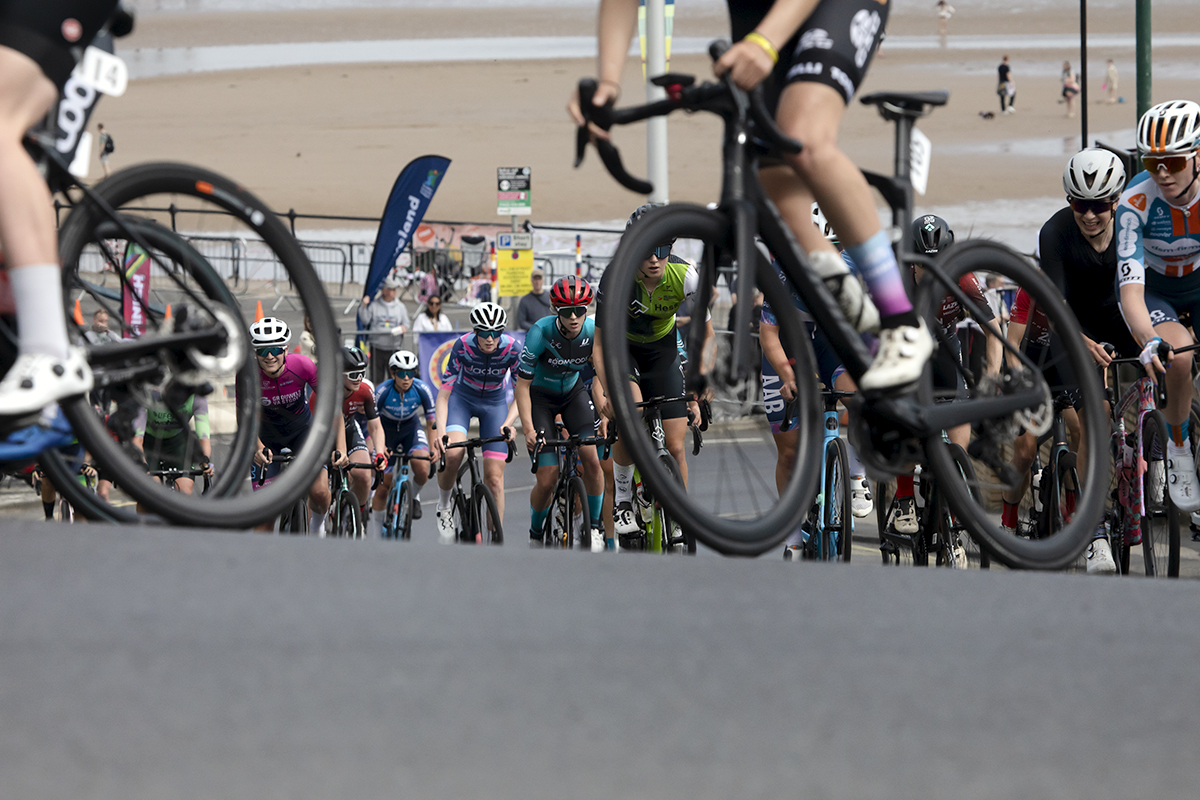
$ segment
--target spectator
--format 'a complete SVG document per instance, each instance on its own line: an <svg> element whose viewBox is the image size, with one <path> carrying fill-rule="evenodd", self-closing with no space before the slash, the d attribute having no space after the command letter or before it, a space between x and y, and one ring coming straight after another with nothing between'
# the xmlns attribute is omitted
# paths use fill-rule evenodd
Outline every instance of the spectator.
<svg viewBox="0 0 1200 800"><path fill-rule="evenodd" d="M531 273L531 279L532 291L521 298L517 313L517 328L522 331L528 331L532 325L541 319L552 314L549 298L549 292L544 289L544 272L538 268L534 268Z"/></svg>
<svg viewBox="0 0 1200 800"><path fill-rule="evenodd" d="M1015 114L1015 83L1012 78L1008 55L1004 55L998 69L998 79L997 92L1000 100L1001 114Z"/></svg>
<svg viewBox="0 0 1200 800"><path fill-rule="evenodd" d="M89 344L97 345L122 341L120 336L109 329L109 314L105 309L99 308L93 314L91 329L84 332L84 336Z"/></svg>
<svg viewBox="0 0 1200 800"><path fill-rule="evenodd" d="M427 298L424 307L415 318L412 329L414 333L435 332L449 332L453 330L453 326L448 316L442 310L442 302L439 295L434 294Z"/></svg>
<svg viewBox="0 0 1200 800"><path fill-rule="evenodd" d="M401 282L392 276L384 281L378 298L374 301L364 295L357 317L361 329L369 333L368 340L371 348L370 359L370 379L375 386L390 378L387 367L391 355L404 348L404 335L411 324L405 305L395 297Z"/></svg>
<svg viewBox="0 0 1200 800"><path fill-rule="evenodd" d="M1062 97L1067 107L1067 117L1072 119L1075 115L1074 99L1080 90L1077 74L1071 68L1069 61L1064 61L1061 77L1062 87Z"/></svg>
<svg viewBox="0 0 1200 800"><path fill-rule="evenodd" d="M935 13L938 19L938 32L943 48L945 45L945 39L947 35L948 23L949 20L955 12L954 7L946 0L937 0L935 7Z"/></svg>
<svg viewBox="0 0 1200 800"><path fill-rule="evenodd" d="M317 362L316 348L314 334L309 316L305 314L304 321L304 329L301 333L300 338L300 353L306 356L315 363Z"/></svg>
<svg viewBox="0 0 1200 800"><path fill-rule="evenodd" d="M1102 87L1106 92L1106 104L1115 104L1117 101L1118 77L1118 72L1113 59L1109 58L1107 62L1105 81Z"/></svg>
<svg viewBox="0 0 1200 800"><path fill-rule="evenodd" d="M103 124L98 124L98 132L99 158L105 177L109 177L111 173L111 169L109 165L109 159L114 149L114 144L112 136L105 131Z"/></svg>

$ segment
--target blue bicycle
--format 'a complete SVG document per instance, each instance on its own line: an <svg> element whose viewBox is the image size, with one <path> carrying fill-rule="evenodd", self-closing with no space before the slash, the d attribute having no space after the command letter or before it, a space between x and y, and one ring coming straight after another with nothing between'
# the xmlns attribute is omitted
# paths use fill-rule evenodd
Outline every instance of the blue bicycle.
<svg viewBox="0 0 1200 800"><path fill-rule="evenodd" d="M837 407L839 401L854 394L849 392L827 391L822 393L824 402L823 435L820 489L808 514L801 526L802 541L799 547L800 560L834 561L851 562L853 519L851 504L852 498L847 444L840 436L840 417ZM785 433L794 425L796 407L793 401L788 404L780 430Z"/></svg>
<svg viewBox="0 0 1200 800"><path fill-rule="evenodd" d="M392 467L394 479L383 511L382 528L382 538L407 540L411 539L411 529L413 518L414 494L409 464L411 460L431 461L430 456L412 456L402 452L396 452L390 456L389 463Z"/></svg>

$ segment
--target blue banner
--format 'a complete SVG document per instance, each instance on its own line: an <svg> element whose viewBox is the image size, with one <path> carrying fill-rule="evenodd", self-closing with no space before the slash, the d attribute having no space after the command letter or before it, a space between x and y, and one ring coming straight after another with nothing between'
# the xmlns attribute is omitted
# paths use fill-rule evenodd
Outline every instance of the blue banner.
<svg viewBox="0 0 1200 800"><path fill-rule="evenodd" d="M439 184L450 164L450 159L435 155L427 155L415 159L406 166L395 181L387 203L376 239L364 294L373 298L384 280L396 264L396 260L407 246L420 223Z"/></svg>

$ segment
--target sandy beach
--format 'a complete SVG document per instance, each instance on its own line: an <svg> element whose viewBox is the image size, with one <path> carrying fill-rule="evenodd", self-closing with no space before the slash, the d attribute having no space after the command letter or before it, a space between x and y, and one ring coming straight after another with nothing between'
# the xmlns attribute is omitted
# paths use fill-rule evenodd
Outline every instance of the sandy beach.
<svg viewBox="0 0 1200 800"><path fill-rule="evenodd" d="M574 82L595 70L592 58L312 66L217 72L135 80L123 98L105 98L91 123L103 122L117 140L114 167L157 158L200 163L235 177L279 209L321 214L378 216L396 173L411 157L435 151L454 160L427 216L443 220L496 221L495 172L497 166L531 166L534 221L546 223L620 219L641 201L607 177L593 151L581 169L573 171L573 130L563 109ZM995 67L1003 51L883 48L861 91L949 89L951 101L919 124L934 146L929 191L919 202L926 207L1059 196L1062 165L1079 146L1080 124L1058 104L1060 63L1067 58L1078 68L1079 50L1021 49L1027 33L1078 35L1075 9L1014 13L972 12L965 4L951 22L951 36L1007 36L1017 91L1017 114L985 121L978 112L997 111ZM594 33L594 10L562 9L360 10L145 16L121 47L133 50L239 44L492 36L585 36ZM1099 50L1089 50L1090 131L1115 144L1130 145L1137 110L1133 47ZM671 196L674 201L713 201L718 191L719 121L714 117L676 115L670 120ZM893 132L873 110L854 103L847 113L841 138L845 149L863 168L891 171ZM1176 47L1156 52L1155 100L1200 96L1200 68L1191 69L1196 51ZM727 36L726 20L709 9L690 14L682 6L676 16L676 36ZM1169 5L1154 14L1155 32L1176 33L1200 29L1193 12ZM1133 9L1089 13L1089 33L1132 33ZM616 139L632 172L644 174L644 127L620 131ZM895 14L889 24L890 36L929 36L936 31L932 15ZM1111 56L1120 68L1123 104L1102 105L1103 66ZM712 73L704 55L673 57L672 70L704 76ZM631 58L624 82L626 99L634 103L642 96L639 65Z"/></svg>

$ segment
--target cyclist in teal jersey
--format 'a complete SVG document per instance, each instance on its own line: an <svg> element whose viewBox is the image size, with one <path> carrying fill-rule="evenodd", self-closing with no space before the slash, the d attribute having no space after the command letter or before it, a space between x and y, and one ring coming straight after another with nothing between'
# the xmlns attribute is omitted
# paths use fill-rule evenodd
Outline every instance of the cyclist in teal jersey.
<svg viewBox="0 0 1200 800"><path fill-rule="evenodd" d="M515 393L527 447L538 466L536 481L530 496L530 542L540 542L545 518L549 512L558 473L558 453L556 447L534 452L539 432L547 439L558 439L555 417L561 415L564 426L570 435L589 437L597 434L598 422L595 406L579 374L591 364L594 341L596 337L594 320L586 316L594 295L592 287L580 277L568 276L556 282L550 291L550 302L555 315L542 318L527 331L519 365ZM579 448L591 522L593 552L604 549L601 515L604 493L604 478L595 446Z"/></svg>
<svg viewBox="0 0 1200 800"><path fill-rule="evenodd" d="M683 363L680 340L676 331L676 312L685 299L694 295L700 282L696 268L671 253L672 241L656 246L643 262L629 311L629 350L638 374L633 377L635 399L654 397L677 397L684 393ZM616 530L619 535L637 531L632 504L633 460L619 438L613 446ZM677 463L685 486L688 480L685 441L689 407L695 419L699 419L698 405L679 401L661 405L661 411L666 448ZM601 328L596 327L593 362L601 392L596 395L600 413L613 419L603 364ZM710 313L706 309L704 354L708 360L716 356L708 347L714 335ZM596 294L598 309L602 305L608 272L604 274ZM652 207L644 204L631 215L627 228ZM701 372L707 374L712 363L701 364Z"/></svg>
<svg viewBox="0 0 1200 800"><path fill-rule="evenodd" d="M1135 176L1121 195L1116 214L1119 303L1122 314L1137 344L1142 347L1140 360L1149 376L1165 372L1167 404L1163 411L1168 427L1168 483L1172 501L1179 509L1189 512L1200 509L1195 462L1189 446L1188 414L1195 393L1191 384L1192 353L1168 353L1164 363L1158 350L1190 345L1194 340L1180 318L1189 313L1194 324L1200 317L1200 162L1200 105L1190 101L1171 101L1151 107L1140 119L1136 139L1146 172Z"/></svg>
<svg viewBox="0 0 1200 800"><path fill-rule="evenodd" d="M160 392L152 390L150 406L140 406L134 421L133 444L143 453L149 468L153 470L177 469L183 471L202 467L208 475L212 476L209 412L206 397L192 394L179 406L184 418L180 419L169 409ZM185 494L193 494L194 478L181 476L175 480L176 489ZM193 438L199 449L193 450ZM194 436L190 432L194 427Z"/></svg>

